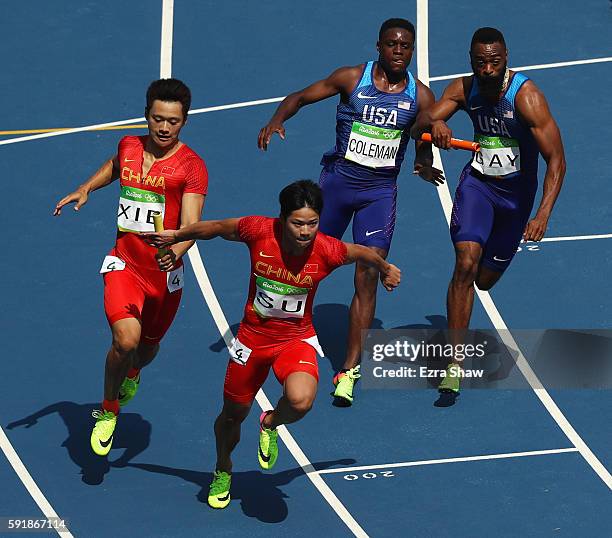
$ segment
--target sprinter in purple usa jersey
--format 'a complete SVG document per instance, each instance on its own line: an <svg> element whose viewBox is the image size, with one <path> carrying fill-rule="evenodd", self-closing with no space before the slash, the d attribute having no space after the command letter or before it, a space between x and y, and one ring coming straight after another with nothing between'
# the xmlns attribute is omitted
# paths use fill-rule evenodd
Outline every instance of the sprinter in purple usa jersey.
<svg viewBox="0 0 612 538"><path fill-rule="evenodd" d="M544 235L550 215L561 188L566 168L561 135L543 94L529 78L507 68L507 50L503 34L498 30L486 27L478 29L473 35L470 52L473 75L457 78L450 83L437 103L419 116L411 134L418 139L424 131L430 131L433 143L439 148L449 149L452 132L445 122L461 108L469 115L474 127L474 140L480 144L480 151L474 153L462 171L452 210L450 231L456 254L455 266L447 297L448 328L462 330L468 327L474 299L474 282L480 290L490 290L508 267L522 241L540 241ZM541 153L546 163L542 199L534 217L530 220L538 184L538 158ZM459 381L448 376L442 383L441 392L458 393Z"/></svg>
<svg viewBox="0 0 612 538"><path fill-rule="evenodd" d="M414 50L415 28L409 21L395 18L385 21L381 27L377 44L378 59L356 66L339 68L328 77L290 95L281 103L269 122L259 133L258 146L265 151L273 134L285 138L283 122L292 117L301 107L340 94L336 118L336 142L334 148L323 155L320 180L324 201L324 210L321 215L320 228L324 233L340 239L353 218L352 230L354 243L373 248L383 259L388 255L395 224L397 188L397 179L410 137L410 130L418 112L426 109L434 103L433 93L407 70ZM355 275L355 292L350 308L348 341L344 367L334 378L336 405L351 405L353 398L353 386L359 375L359 365L362 346L362 330L369 328L374 316L378 275L376 270L357 263ZM417 141L414 173L435 185L444 181L441 171L432 167L431 144Z"/></svg>

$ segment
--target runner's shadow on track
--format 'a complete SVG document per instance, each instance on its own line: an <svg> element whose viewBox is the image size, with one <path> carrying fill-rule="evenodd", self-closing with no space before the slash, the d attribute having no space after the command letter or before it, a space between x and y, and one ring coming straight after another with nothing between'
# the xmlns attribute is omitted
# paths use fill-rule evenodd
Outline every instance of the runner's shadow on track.
<svg viewBox="0 0 612 538"><path fill-rule="evenodd" d="M276 473L266 474L260 471L254 471L234 472L232 476L231 494L232 502L240 500L242 511L246 516L255 518L264 523L279 523L285 520L288 514L288 507L285 501L288 497L280 488L306 473L300 467ZM149 472L174 476L196 485L201 488L196 497L202 503L207 504L209 486L212 480L212 473L182 469L143 463L129 463L128 466ZM353 459L339 459L341 460L317 462L312 465L318 470L327 468L337 465L351 465L357 462Z"/></svg>
<svg viewBox="0 0 612 538"><path fill-rule="evenodd" d="M322 347L326 354L326 358L331 362L334 371L338 371L342 368L345 356L349 322L349 306L342 304L323 304L315 307L313 311L314 324ZM406 325L385 329L380 319L374 318L370 330L385 330L446 329L448 324L445 316L433 314L424 317L430 324L418 324Z"/></svg>
<svg viewBox="0 0 612 538"><path fill-rule="evenodd" d="M335 373L343 367L345 357L349 323L349 307L344 304L329 303L315 306L313 310L313 321L321 346L326 354L325 358L329 360ZM382 321L379 318L374 318L371 327L374 329L383 329Z"/></svg>
<svg viewBox="0 0 612 538"><path fill-rule="evenodd" d="M109 472L111 467L124 467L136 456L141 453L149 446L151 433L151 424L142 418L139 414L122 412L118 421L113 442L113 447L109 456L117 455L118 449L126 449L119 458L111 461L106 457L97 456L92 451L90 444L90 435L95 422L91 415L92 410L101 407L99 403L78 404L74 402L62 401L48 406L28 416L7 425L7 429L13 429L22 426L29 428L37 424L38 419L57 413L63 421L68 431L68 436L61 445L67 449L70 459L81 469L82 481L89 485L98 485L102 483L105 475Z"/></svg>
<svg viewBox="0 0 612 538"><path fill-rule="evenodd" d="M223 338L219 338L218 340L209 346L209 349L214 352L219 353L223 352L227 352L227 347ZM236 335L240 324L236 323L230 327L231 333L230 338Z"/></svg>

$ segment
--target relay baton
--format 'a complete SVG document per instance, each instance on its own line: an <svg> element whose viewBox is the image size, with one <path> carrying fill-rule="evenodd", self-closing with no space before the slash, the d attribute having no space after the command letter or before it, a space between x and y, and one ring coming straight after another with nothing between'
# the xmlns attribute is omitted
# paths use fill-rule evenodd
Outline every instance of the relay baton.
<svg viewBox="0 0 612 538"><path fill-rule="evenodd" d="M153 215L154 225L154 227L156 232L160 232L164 230L163 222L163 218L160 212ZM168 252L168 250L164 248L160 248L158 249L158 253L161 257L162 256L166 255Z"/></svg>
<svg viewBox="0 0 612 538"><path fill-rule="evenodd" d="M451 138L451 147L456 149L460 149L478 152L480 149L480 144L476 142L468 141L459 139ZM431 133L423 133L420 140L427 142L432 142Z"/></svg>

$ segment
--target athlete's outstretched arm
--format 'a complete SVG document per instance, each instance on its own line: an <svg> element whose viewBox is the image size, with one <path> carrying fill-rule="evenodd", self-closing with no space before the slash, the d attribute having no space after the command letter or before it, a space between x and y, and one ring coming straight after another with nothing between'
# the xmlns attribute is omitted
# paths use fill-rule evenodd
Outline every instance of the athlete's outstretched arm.
<svg viewBox="0 0 612 538"><path fill-rule="evenodd" d="M438 147L444 149L449 149L452 136L452 131L445 122L451 117L461 108L465 106L465 88L466 82L464 76L454 80L448 85L439 101L438 101L429 108L420 110L416 121L411 130L411 136L418 141L424 132L431 132L432 138L432 142Z"/></svg>
<svg viewBox="0 0 612 538"><path fill-rule="evenodd" d="M366 265L377 269L381 275L381 282L387 291L391 291L399 285L401 278L401 272L399 268L388 262L376 253L373 249L360 245L349 243L345 243L347 250L347 257L345 264L360 262Z"/></svg>
<svg viewBox="0 0 612 538"><path fill-rule="evenodd" d="M566 169L566 164L563 145L559 129L549 109L546 99L540 90L529 80L517 94L515 102L518 113L529 126L538 146L539 150L547 164L546 174L544 180L542 200L534 218L528 222L523 237L525 241L540 241L545 234L549 218L561 189Z"/></svg>
<svg viewBox="0 0 612 538"><path fill-rule="evenodd" d="M184 193L181 202L180 228L196 223L200 220L205 199L205 195L194 193ZM182 257L196 241L190 240L181 242L176 244L164 254L157 254L159 268L163 271L170 271L175 267L176 261Z"/></svg>
<svg viewBox="0 0 612 538"><path fill-rule="evenodd" d="M59 216L64 205L75 202L74 210L78 211L81 207L87 203L89 193L103 187L107 186L119 177L120 167L117 155L104 163L97 172L96 172L83 184L60 200L56 205L53 214L55 216Z"/></svg>
<svg viewBox="0 0 612 538"><path fill-rule="evenodd" d="M282 140L286 137L283 123L297 113L301 107L311 104L341 93L348 95L356 84L364 66L355 67L343 67L336 70L328 77L289 95L283 100L266 126L260 130L258 138L258 147L265 151L273 134L278 133Z"/></svg>
<svg viewBox="0 0 612 538"><path fill-rule="evenodd" d="M162 248L185 241L204 240L209 240L218 237L231 241L239 241L238 228L238 223L241 218L231 218L229 219L219 220L201 221L188 225L178 230L165 230L161 232L149 232L140 234L146 243L157 248Z"/></svg>
<svg viewBox="0 0 612 538"><path fill-rule="evenodd" d="M433 167L433 160L432 147L431 143L419 140L415 140L415 157L413 173L420 176L423 179L437 186L444 183L443 171ZM435 102L435 98L433 92L426 86L417 80L417 100L419 111L429 110Z"/></svg>

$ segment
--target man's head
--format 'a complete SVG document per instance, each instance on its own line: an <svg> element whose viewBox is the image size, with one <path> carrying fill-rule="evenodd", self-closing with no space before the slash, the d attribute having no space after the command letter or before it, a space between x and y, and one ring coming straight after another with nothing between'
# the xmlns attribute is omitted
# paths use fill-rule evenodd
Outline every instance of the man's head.
<svg viewBox="0 0 612 538"><path fill-rule="evenodd" d="M379 62L385 71L398 74L404 73L411 60L414 49L415 35L415 29L412 23L404 19L398 18L393 18L385 21L380 28L377 49L379 53Z"/></svg>
<svg viewBox="0 0 612 538"><path fill-rule="evenodd" d="M283 236L291 247L297 250L304 250L312 244L318 231L320 214L323 208L323 199L320 187L315 183L309 180L299 180L285 187L279 194L279 200L281 208L280 219L283 230Z"/></svg>
<svg viewBox="0 0 612 538"><path fill-rule="evenodd" d="M472 69L480 87L485 90L497 91L501 88L507 66L507 50L505 40L501 32L495 28L487 27L477 29L472 38L470 50L470 57Z"/></svg>
<svg viewBox="0 0 612 538"><path fill-rule="evenodd" d="M186 122L188 113L191 103L191 93L189 89L182 81L175 79L161 79L151 83L147 91L146 100L145 117L147 121L150 135L155 143L161 147L170 147L177 143L180 131Z"/></svg>

